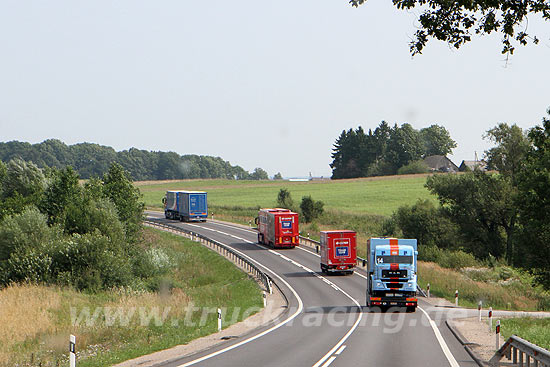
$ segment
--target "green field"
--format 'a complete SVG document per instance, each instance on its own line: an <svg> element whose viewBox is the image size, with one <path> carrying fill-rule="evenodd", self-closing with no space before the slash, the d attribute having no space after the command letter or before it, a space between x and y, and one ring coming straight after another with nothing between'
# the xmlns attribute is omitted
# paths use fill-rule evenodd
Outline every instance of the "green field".
<svg viewBox="0 0 550 367"><path fill-rule="evenodd" d="M348 214L363 214L389 216L400 206L413 204L419 199L435 199L424 186L426 179L426 175L412 175L410 176L394 176L331 181L290 182L286 181L246 181L224 180L190 180L156 183L152 182L142 183L136 183L143 195L145 203L148 208L162 208L161 202L166 190L200 190L208 192L208 201L211 209L222 208L229 209L271 207L275 205L278 192L282 188L286 188L290 191L295 203L299 204L303 196L310 195L316 200L324 201L326 209Z"/></svg>
<svg viewBox="0 0 550 367"><path fill-rule="evenodd" d="M541 319L529 318L516 318L512 319L501 319L501 332L505 339L509 338L510 336L514 334L549 351L550 349L550 318Z"/></svg>

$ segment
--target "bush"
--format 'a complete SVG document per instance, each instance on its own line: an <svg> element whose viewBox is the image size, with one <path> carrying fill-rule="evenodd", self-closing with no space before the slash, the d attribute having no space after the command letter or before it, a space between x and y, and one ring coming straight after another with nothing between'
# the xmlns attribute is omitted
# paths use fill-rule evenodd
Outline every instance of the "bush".
<svg viewBox="0 0 550 367"><path fill-rule="evenodd" d="M323 214L324 210L324 203L321 201L317 201L313 200L311 196L304 196L301 201L300 207L304 220L304 222L309 223L315 219L319 218Z"/></svg>
<svg viewBox="0 0 550 367"><path fill-rule="evenodd" d="M296 210L291 194L289 190L285 188L281 188L279 192L277 198L277 206L281 208L284 208L289 209L293 211L297 211Z"/></svg>
<svg viewBox="0 0 550 367"><path fill-rule="evenodd" d="M429 170L428 166L425 162L421 160L417 160L412 162L407 165L402 167L397 170L397 174L399 175L412 174L425 173L429 172Z"/></svg>
<svg viewBox="0 0 550 367"><path fill-rule="evenodd" d="M419 246L419 252L418 259L422 261L434 262L445 268L456 269L460 269L468 267L478 266L479 263L474 256L461 250L453 251L454 250L441 249L435 246Z"/></svg>

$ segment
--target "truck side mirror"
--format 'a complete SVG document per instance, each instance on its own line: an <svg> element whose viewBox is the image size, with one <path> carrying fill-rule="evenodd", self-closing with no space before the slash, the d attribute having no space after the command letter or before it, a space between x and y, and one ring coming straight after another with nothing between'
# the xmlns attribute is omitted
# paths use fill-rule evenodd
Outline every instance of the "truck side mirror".
<svg viewBox="0 0 550 367"><path fill-rule="evenodd" d="M165 204L166 204L166 198L164 198L166 197L162 198L162 203Z"/></svg>
<svg viewBox="0 0 550 367"><path fill-rule="evenodd" d="M254 220L255 224L258 225L258 221L259 219L257 216Z"/></svg>

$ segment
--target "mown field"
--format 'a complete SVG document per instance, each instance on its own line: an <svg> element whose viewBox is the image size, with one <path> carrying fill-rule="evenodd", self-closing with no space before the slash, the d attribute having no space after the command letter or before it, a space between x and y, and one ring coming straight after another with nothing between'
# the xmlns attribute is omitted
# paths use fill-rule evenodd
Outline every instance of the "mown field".
<svg viewBox="0 0 550 367"><path fill-rule="evenodd" d="M273 207L276 203L277 194L282 187L289 190L295 203L299 204L303 196L310 195L316 200L324 201L326 209L347 214L364 214L389 216L401 205L412 204L419 199L435 199L424 186L427 175L405 175L370 178L329 181L290 182L286 181L246 181L224 180L192 180L136 183L143 195L144 201L148 208L162 209L162 200L166 190L200 190L208 192L208 200L210 208L214 210L218 208L227 210L236 209L266 207Z"/></svg>
<svg viewBox="0 0 550 367"><path fill-rule="evenodd" d="M130 289L114 289L95 293L79 292L70 288L29 284L15 285L0 290L0 366L56 366L67 365L68 334L73 334L77 336L78 366L88 367L105 366L188 342L194 339L217 331L216 307L227 307L227 315L237 314L236 322L242 320L245 312L254 307L258 309L262 306L261 292L256 283L226 259L198 244L178 236L145 227L143 234L143 245L159 248L157 261L172 261L173 269L167 274L149 279L141 286ZM185 321L187 305L201 308L189 320L198 324L204 309L214 310L206 314L204 326L188 325ZM85 316L75 323L85 309L92 315L100 309L99 317L88 325ZM110 310L110 317L105 310Z"/></svg>

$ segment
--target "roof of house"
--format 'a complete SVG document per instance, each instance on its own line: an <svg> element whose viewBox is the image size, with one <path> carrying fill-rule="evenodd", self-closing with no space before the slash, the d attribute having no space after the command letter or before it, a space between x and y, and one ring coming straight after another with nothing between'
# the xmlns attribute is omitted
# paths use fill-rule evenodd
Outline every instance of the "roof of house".
<svg viewBox="0 0 550 367"><path fill-rule="evenodd" d="M467 169L472 170L474 170L476 167L482 170L486 170L487 166L486 162L478 160L463 160L460 166L460 170L463 171Z"/></svg>
<svg viewBox="0 0 550 367"><path fill-rule="evenodd" d="M428 167L432 170L441 171L439 170L448 171L458 171L458 167L450 159L445 156L441 155L432 155L434 156L429 156L424 159L424 161Z"/></svg>

